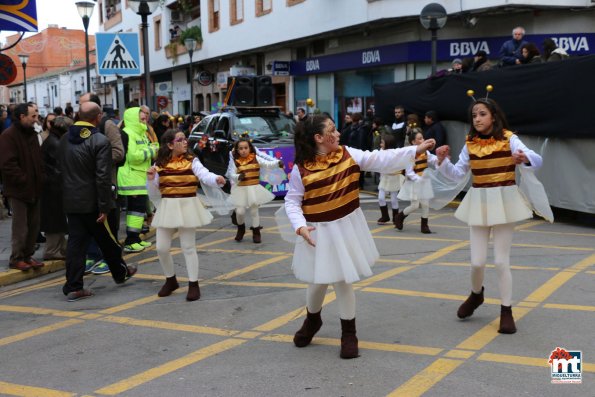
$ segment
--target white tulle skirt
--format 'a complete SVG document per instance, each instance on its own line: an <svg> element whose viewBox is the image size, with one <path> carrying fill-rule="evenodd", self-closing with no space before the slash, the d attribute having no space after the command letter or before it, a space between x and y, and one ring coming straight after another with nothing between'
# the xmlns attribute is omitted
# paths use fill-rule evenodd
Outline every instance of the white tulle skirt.
<svg viewBox="0 0 595 397"><path fill-rule="evenodd" d="M404 176L402 174L394 175L385 174L381 174L379 183L378 188L379 190L383 190L386 192L395 192L400 190L402 186L404 180Z"/></svg>
<svg viewBox="0 0 595 397"><path fill-rule="evenodd" d="M470 188L455 213L455 217L471 226L490 226L518 222L532 217L532 211L529 205L520 192L517 186L508 186L485 188Z"/></svg>
<svg viewBox="0 0 595 397"><path fill-rule="evenodd" d="M236 207L249 207L255 204L260 205L270 202L275 198L274 194L265 189L262 185L258 184L259 185L241 186L236 185L231 187L230 202Z"/></svg>
<svg viewBox="0 0 595 397"><path fill-rule="evenodd" d="M298 237L295 245L292 268L297 279L308 283L321 284L329 284L344 281L349 284L359 281L361 276L368 277L372 275L371 268L379 257L379 253L374 242L362 210L358 208L350 214L340 219L330 222L310 223L317 229L310 233L316 244L316 248L309 245L302 237Z"/></svg>
<svg viewBox="0 0 595 397"><path fill-rule="evenodd" d="M204 226L212 222L213 216L208 210L206 210L198 197L185 197L183 198L162 198L160 202L151 224L152 227L174 228L194 228Z"/></svg>
<svg viewBox="0 0 595 397"><path fill-rule="evenodd" d="M415 181L410 180L406 180L401 188L397 197L401 200L409 201L428 200L432 199L434 195L430 178L426 177L422 177Z"/></svg>

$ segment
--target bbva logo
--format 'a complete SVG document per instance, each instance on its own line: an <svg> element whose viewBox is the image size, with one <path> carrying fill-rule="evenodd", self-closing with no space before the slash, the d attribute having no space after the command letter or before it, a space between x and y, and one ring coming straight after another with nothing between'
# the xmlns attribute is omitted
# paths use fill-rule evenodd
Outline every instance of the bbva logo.
<svg viewBox="0 0 595 397"><path fill-rule="evenodd" d="M487 41L478 41L474 42L454 42L450 43L450 56L454 57L457 56L471 56L477 53L478 51L483 50L489 55L490 53L489 47Z"/></svg>

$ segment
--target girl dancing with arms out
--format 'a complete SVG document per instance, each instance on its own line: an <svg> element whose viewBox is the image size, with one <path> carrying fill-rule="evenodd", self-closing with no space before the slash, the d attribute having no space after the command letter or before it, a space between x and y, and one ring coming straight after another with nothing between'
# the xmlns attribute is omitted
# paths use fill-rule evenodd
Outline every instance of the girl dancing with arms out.
<svg viewBox="0 0 595 397"><path fill-rule="evenodd" d="M156 248L160 263L166 277L166 282L158 293L160 297L168 296L179 287L175 274L173 260L170 250L174 231L178 231L182 250L187 267L189 286L186 300L193 301L200 299L200 291L198 283L199 264L195 244L195 234L196 228L209 224L213 218L210 212L204 208L197 196L198 182L211 186L222 186L225 182L225 178L209 172L196 157L189 153L187 140L183 132L179 132L170 129L163 134L155 165L147 170L148 188L151 197L162 196L155 215L152 221L152 226L156 228Z"/></svg>
<svg viewBox="0 0 595 397"><path fill-rule="evenodd" d="M292 266L295 275L300 280L308 283L307 294L307 316L302 326L294 336L294 343L298 348L307 346L321 326L321 310L328 284L332 284L337 296L342 330L340 358L358 358L358 343L355 324L355 295L352 284L364 276L372 276L371 268L379 255L359 203L359 179L360 171L391 173L404 168L414 160L416 152L421 153L433 147L435 140L428 140L420 145L402 149L394 149L370 152L339 145L340 135L331 119L324 115L312 115L295 126L295 164L291 172L288 192L285 198L285 209L293 229L298 236L295 247Z"/></svg>

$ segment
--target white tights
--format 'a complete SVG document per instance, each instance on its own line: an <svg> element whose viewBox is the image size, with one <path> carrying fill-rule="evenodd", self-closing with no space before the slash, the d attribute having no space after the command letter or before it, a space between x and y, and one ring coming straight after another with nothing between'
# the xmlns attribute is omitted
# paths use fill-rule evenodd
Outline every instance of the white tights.
<svg viewBox="0 0 595 397"><path fill-rule="evenodd" d="M352 284L348 284L344 282L340 282L332 284L336 294L339 308L339 315L341 319L348 320L355 318L355 293ZM309 284L307 290L307 308L310 313L318 313L322 308L323 302L329 284Z"/></svg>
<svg viewBox="0 0 595 397"><path fill-rule="evenodd" d="M476 293L480 293L483 285L485 268L487 257L490 230L493 230L494 254L494 259L499 279L499 287L502 306L510 306L512 297L512 277L510 267L510 253L514 228L514 224L503 224L490 227L476 226L471 226L470 231L471 265L471 277L472 291Z"/></svg>
<svg viewBox="0 0 595 397"><path fill-rule="evenodd" d="M411 201L410 205L403 210L404 215L407 216L421 206L421 217L424 218L428 218L429 214L429 200L415 200Z"/></svg>
<svg viewBox="0 0 595 397"><path fill-rule="evenodd" d="M378 197L379 205L380 206L382 207L387 205L386 200L386 191L382 189L379 189L378 193ZM392 210L399 209L399 208L397 196L398 191L393 191L395 192L390 192L391 204Z"/></svg>
<svg viewBox="0 0 595 397"><path fill-rule="evenodd" d="M259 210L259 206L255 204L249 207L250 215L252 219L252 227L256 227L260 226ZM237 222L240 226L245 223L245 219L246 209L245 207L236 207L235 212L236 210L236 215Z"/></svg>
<svg viewBox="0 0 595 397"><path fill-rule="evenodd" d="M189 281L191 282L198 281L199 266L198 257L196 249L195 232L195 228L180 228L178 229L181 248L185 259ZM177 229L157 227L156 232L156 250L164 273L166 277L173 277L175 274L173 258L170 252L173 234Z"/></svg>

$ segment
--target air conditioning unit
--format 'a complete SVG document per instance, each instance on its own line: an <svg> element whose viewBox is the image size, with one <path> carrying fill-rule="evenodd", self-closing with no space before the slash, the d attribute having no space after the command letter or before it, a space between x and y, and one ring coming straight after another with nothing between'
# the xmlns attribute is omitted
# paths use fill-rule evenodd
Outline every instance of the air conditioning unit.
<svg viewBox="0 0 595 397"><path fill-rule="evenodd" d="M182 22L184 18L184 16L182 12L178 10L171 10L171 15L170 13L171 18L171 22Z"/></svg>

